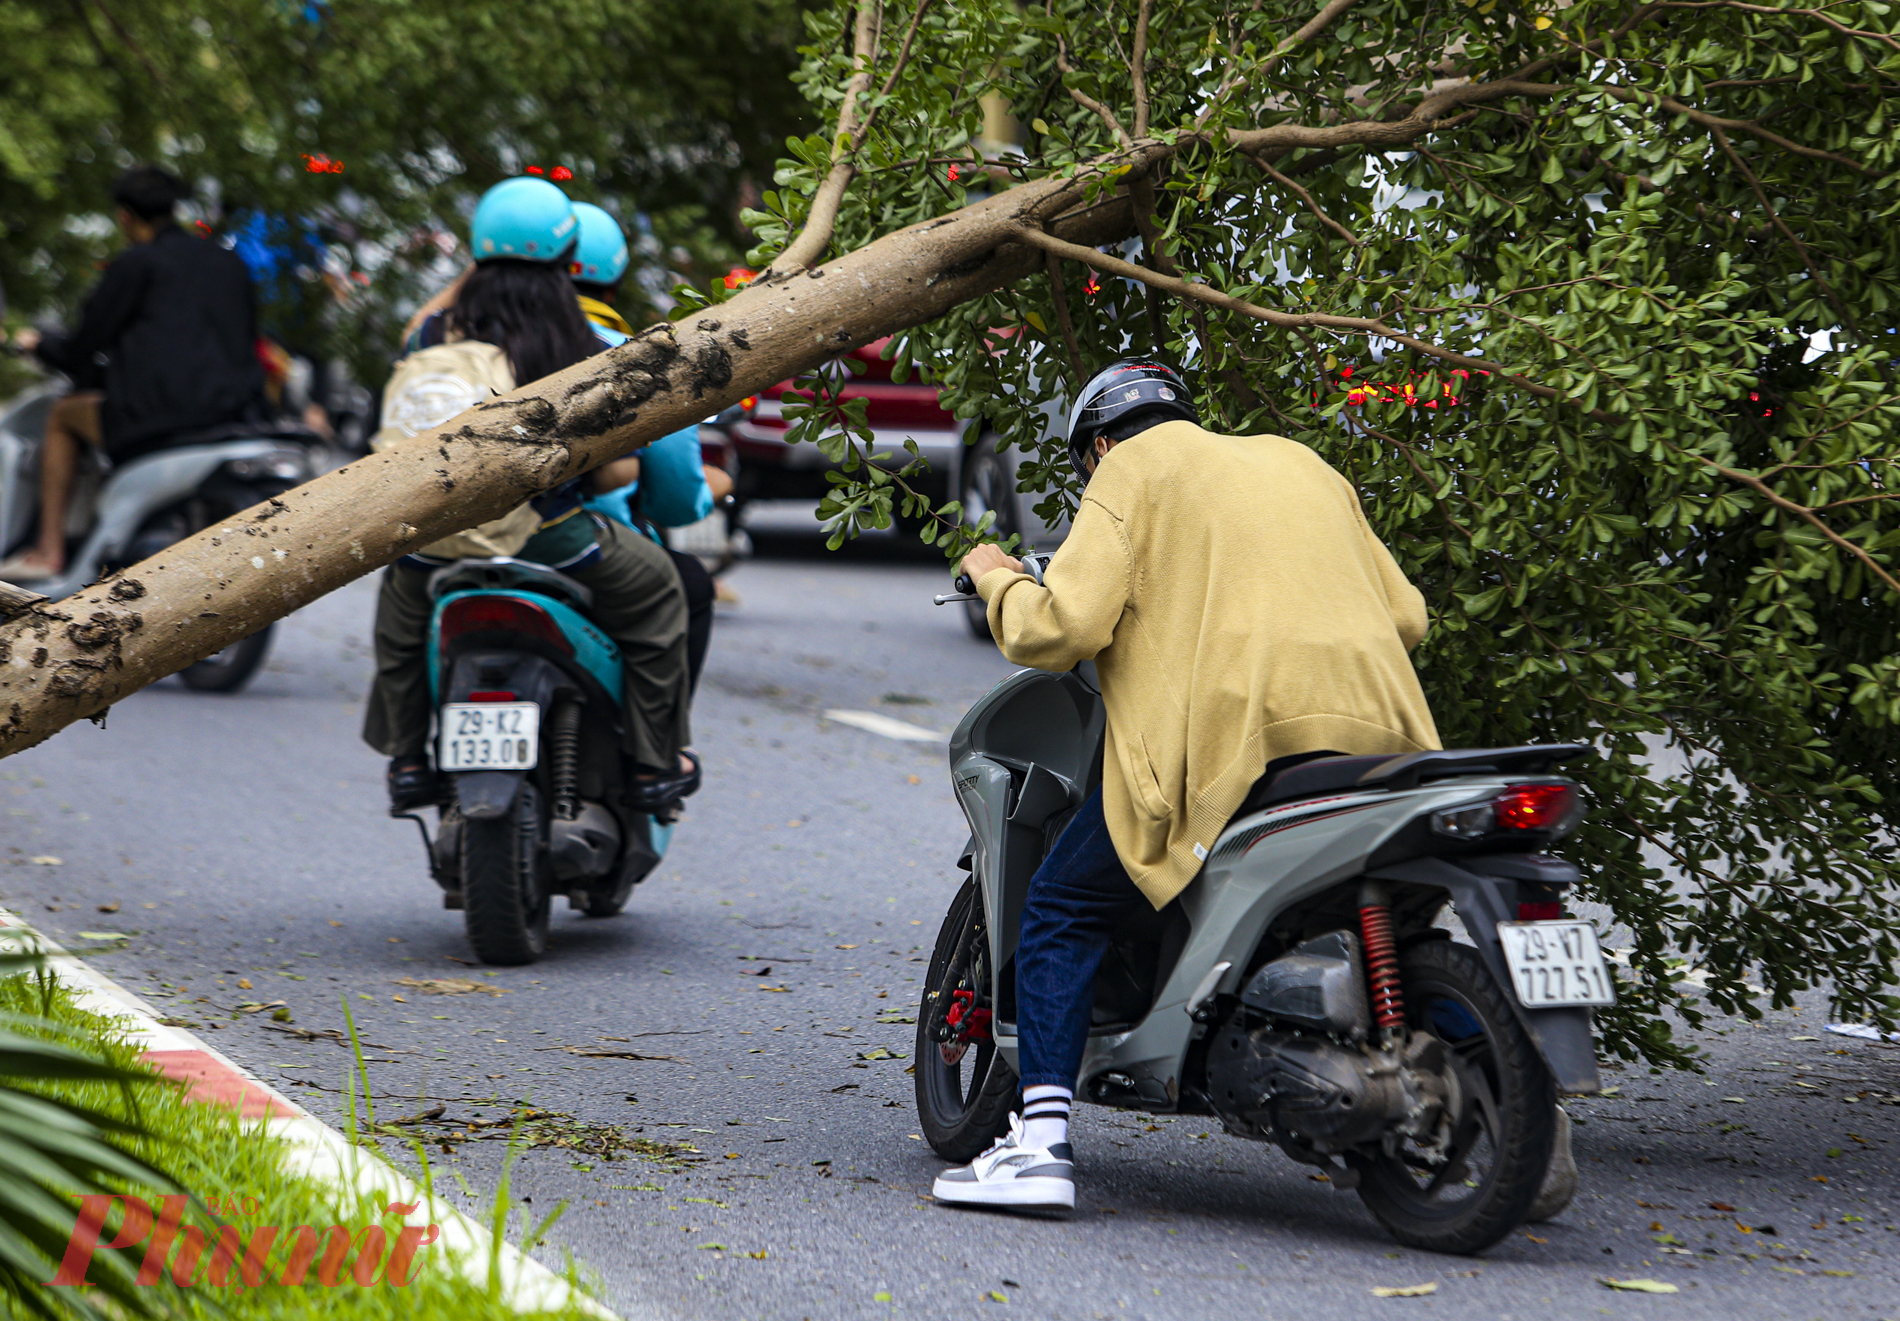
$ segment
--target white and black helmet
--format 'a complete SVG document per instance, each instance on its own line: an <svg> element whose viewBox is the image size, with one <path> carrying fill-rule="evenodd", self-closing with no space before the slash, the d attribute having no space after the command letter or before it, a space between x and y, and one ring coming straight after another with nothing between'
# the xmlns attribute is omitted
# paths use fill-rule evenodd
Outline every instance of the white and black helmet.
<svg viewBox="0 0 1900 1321"><path fill-rule="evenodd" d="M1137 431L1164 421L1177 419L1198 423L1198 414L1188 387L1176 370L1151 358L1132 358L1118 361L1099 371L1081 390L1068 422L1068 449L1075 471L1085 483L1089 478L1088 457L1092 454L1094 438L1105 431L1115 433L1117 422L1142 414Z"/></svg>

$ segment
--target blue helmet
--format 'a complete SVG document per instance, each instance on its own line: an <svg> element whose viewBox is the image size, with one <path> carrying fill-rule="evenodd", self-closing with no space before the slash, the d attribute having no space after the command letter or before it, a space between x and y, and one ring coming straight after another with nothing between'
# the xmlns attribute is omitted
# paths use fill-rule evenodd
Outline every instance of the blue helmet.
<svg viewBox="0 0 1900 1321"><path fill-rule="evenodd" d="M628 243L620 225L609 212L591 203L577 202L572 206L579 221L579 240L572 261L572 278L578 283L611 285L625 273L630 261Z"/></svg>
<svg viewBox="0 0 1900 1321"><path fill-rule="evenodd" d="M471 224L471 241L476 261L504 258L550 263L563 260L575 246L580 225L573 204L562 190L544 179L517 176L494 186L480 198Z"/></svg>

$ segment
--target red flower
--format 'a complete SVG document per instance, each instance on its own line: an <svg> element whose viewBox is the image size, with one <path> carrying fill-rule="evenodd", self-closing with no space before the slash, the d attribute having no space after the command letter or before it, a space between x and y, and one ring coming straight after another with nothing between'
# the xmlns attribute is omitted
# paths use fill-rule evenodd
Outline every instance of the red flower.
<svg viewBox="0 0 1900 1321"><path fill-rule="evenodd" d="M723 286L729 290L736 289L748 283L755 278L756 273L748 269L735 266L723 277Z"/></svg>
<svg viewBox="0 0 1900 1321"><path fill-rule="evenodd" d="M1363 405L1366 401L1367 396L1365 391L1361 390L1348 391L1347 399L1347 403L1352 406L1356 406Z"/></svg>
<svg viewBox="0 0 1900 1321"><path fill-rule="evenodd" d="M342 161L333 159L321 154L303 154L306 172L317 173L341 173L345 169Z"/></svg>
<svg viewBox="0 0 1900 1321"><path fill-rule="evenodd" d="M556 166L550 172L549 177L553 180L559 182L570 180L574 177L572 170L565 166Z"/></svg>
<svg viewBox="0 0 1900 1321"><path fill-rule="evenodd" d="M1084 287L1084 293L1093 298L1099 291L1100 287L1099 279L1096 274L1092 273Z"/></svg>
<svg viewBox="0 0 1900 1321"><path fill-rule="evenodd" d="M1353 376L1354 367L1347 366L1340 369L1340 374L1342 378L1349 379Z"/></svg>
<svg viewBox="0 0 1900 1321"><path fill-rule="evenodd" d="M959 178L959 167L955 164L948 166L947 177L950 182L956 182Z"/></svg>

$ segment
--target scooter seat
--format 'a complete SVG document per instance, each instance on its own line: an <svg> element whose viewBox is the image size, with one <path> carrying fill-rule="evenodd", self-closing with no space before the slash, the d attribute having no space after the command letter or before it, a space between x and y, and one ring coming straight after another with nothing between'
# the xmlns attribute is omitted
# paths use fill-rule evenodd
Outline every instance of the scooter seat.
<svg viewBox="0 0 1900 1321"><path fill-rule="evenodd" d="M1589 753L1589 746L1574 744L1544 744L1499 748L1434 750L1398 755L1343 756L1325 752L1297 754L1272 761L1250 791L1235 816L1290 802L1363 789L1410 789L1425 780L1484 774L1548 774L1554 765Z"/></svg>
<svg viewBox="0 0 1900 1321"><path fill-rule="evenodd" d="M1322 754L1303 756L1296 764L1284 765L1289 759L1277 759L1258 780L1238 811L1236 816L1293 801L1352 791L1358 787L1361 777L1372 768L1392 759L1390 755L1353 756Z"/></svg>

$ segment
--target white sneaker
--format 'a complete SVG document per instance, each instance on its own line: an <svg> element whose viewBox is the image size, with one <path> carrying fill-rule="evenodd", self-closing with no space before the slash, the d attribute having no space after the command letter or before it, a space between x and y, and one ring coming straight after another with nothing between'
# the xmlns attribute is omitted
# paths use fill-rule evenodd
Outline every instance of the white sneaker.
<svg viewBox="0 0 1900 1321"><path fill-rule="evenodd" d="M945 1171L934 1181L933 1194L938 1202L954 1205L1050 1213L1072 1212L1075 1202L1072 1147L1067 1142L1044 1148L1026 1144L1019 1115L1011 1115L1009 1132L969 1165Z"/></svg>

